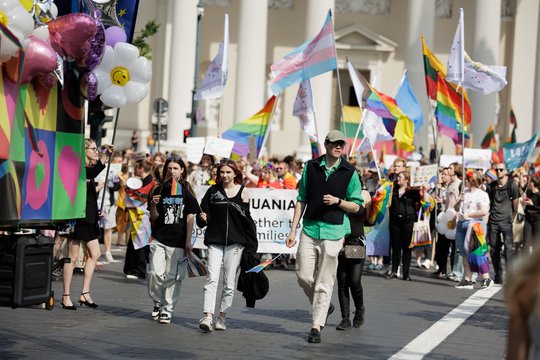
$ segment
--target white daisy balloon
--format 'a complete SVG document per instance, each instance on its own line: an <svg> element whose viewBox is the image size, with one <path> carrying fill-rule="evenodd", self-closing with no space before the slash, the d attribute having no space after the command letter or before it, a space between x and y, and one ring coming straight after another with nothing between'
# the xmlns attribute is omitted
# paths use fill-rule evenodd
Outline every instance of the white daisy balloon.
<svg viewBox="0 0 540 360"><path fill-rule="evenodd" d="M117 108L122 107L126 104L134 104L140 102L147 94L147 89L146 84L151 80L152 74L151 65L147 59L139 56L139 50L133 45L126 43L117 43L114 48L107 46L102 61L98 67L93 71L97 79L97 94L101 94L100 99L105 105Z"/></svg>
<svg viewBox="0 0 540 360"><path fill-rule="evenodd" d="M28 47L29 41L28 37L34 28L34 22L31 14L20 4L19 0L0 0L0 22L10 30L13 34L20 41L24 48ZM0 63L6 62L18 54L18 49L15 44L0 34Z"/></svg>

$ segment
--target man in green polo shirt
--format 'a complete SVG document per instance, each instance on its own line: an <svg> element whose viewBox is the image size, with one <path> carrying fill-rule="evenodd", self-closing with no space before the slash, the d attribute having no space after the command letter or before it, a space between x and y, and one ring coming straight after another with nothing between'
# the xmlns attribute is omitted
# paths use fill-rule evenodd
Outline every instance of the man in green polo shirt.
<svg viewBox="0 0 540 360"><path fill-rule="evenodd" d="M296 272L300 286L304 291L312 305L313 318L308 340L311 344L321 342L320 330L324 327L328 315L334 311L334 305L330 303L336 276L338 261L338 255L342 247L344 237L350 233L350 223L346 212L356 213L363 202L361 194L362 189L359 177L353 166L342 157L346 143L346 137L340 131L332 130L327 135L324 142L326 154L305 164L303 175L299 183L298 195L292 222L292 227L286 241L287 247L293 247L296 243L296 229L303 214L303 230L300 236L296 264Z"/></svg>

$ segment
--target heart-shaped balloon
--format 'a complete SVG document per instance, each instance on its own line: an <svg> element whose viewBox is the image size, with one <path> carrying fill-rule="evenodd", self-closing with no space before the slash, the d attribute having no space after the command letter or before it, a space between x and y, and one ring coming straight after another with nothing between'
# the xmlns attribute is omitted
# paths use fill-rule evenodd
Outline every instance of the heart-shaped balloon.
<svg viewBox="0 0 540 360"><path fill-rule="evenodd" d="M103 57L105 48L105 33L106 31L100 19L96 18L95 20L96 26L96 32L93 37L89 40L90 46L89 52L82 58L77 61L77 65L84 70L91 71L97 67L101 61Z"/></svg>
<svg viewBox="0 0 540 360"><path fill-rule="evenodd" d="M92 47L91 42L97 30L96 20L91 16L81 13L72 13L58 17L55 21L48 23L51 44L57 52L77 60L82 59L87 55Z"/></svg>
<svg viewBox="0 0 540 360"><path fill-rule="evenodd" d="M52 72L56 67L57 62L56 59L56 52L49 43L38 38L32 35L29 36L30 42L26 52L21 80L23 84L30 82L35 77L40 74L46 74ZM17 59L13 58L8 62L6 64L7 69L6 73L11 81L17 82L18 72L17 63Z"/></svg>

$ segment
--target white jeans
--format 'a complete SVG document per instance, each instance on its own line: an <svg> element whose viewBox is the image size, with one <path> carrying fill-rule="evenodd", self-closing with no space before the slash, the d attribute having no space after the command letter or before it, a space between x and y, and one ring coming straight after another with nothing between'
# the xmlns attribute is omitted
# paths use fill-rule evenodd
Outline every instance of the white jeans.
<svg viewBox="0 0 540 360"><path fill-rule="evenodd" d="M162 310L172 314L179 298L182 281L186 275L187 269L187 260L184 256L184 249L171 247L162 244L155 240L150 243L150 256L149 269L147 275L148 291L150 296L154 302L154 306L161 307Z"/></svg>
<svg viewBox="0 0 540 360"><path fill-rule="evenodd" d="M297 253L296 266L296 271L299 285L304 291L312 306L313 316L312 323L324 326L335 282L338 262L338 255L343 245L343 239L337 240L320 240L311 238L302 232Z"/></svg>
<svg viewBox="0 0 540 360"><path fill-rule="evenodd" d="M208 273L203 294L203 312L214 314L218 284L222 264L223 262L223 286L221 298L220 311L225 313L232 304L236 282L236 276L239 266L243 249L243 245L233 244L234 245L224 246L210 245L207 250L207 261Z"/></svg>

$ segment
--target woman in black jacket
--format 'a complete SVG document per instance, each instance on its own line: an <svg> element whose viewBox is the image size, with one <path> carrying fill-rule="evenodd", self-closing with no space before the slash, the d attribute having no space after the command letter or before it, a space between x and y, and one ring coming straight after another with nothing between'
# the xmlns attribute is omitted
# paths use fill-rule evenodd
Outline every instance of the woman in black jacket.
<svg viewBox="0 0 540 360"><path fill-rule="evenodd" d="M251 237L246 234L247 229L244 220L249 212L249 194L242 184L242 174L234 162L228 161L219 165L218 169L217 184L208 189L201 203L202 212L197 218L197 223L201 228L207 225L204 243L208 247L207 254L208 273L203 296L203 309L204 315L199 324L200 329L206 332L212 331L214 326L212 317L215 309L218 284L222 262L223 264L223 287L221 297L220 312L215 325L215 330L226 330L225 322L226 312L232 303L235 288L236 276L244 248L248 244Z"/></svg>
<svg viewBox="0 0 540 360"><path fill-rule="evenodd" d="M523 200L525 207L525 219L523 235L527 253L531 253L533 248L533 247L540 246L540 177L536 175L529 180L528 189L524 195Z"/></svg>
<svg viewBox="0 0 540 360"><path fill-rule="evenodd" d="M94 308L98 305L93 302L90 293L90 285L96 264L101 254L98 240L99 234L99 220L96 185L94 180L103 169L114 149L112 145L105 145L106 151L100 156L95 142L91 139L85 139L86 177L86 187L87 191L86 202L86 217L83 219L77 219L73 233L68 236L68 244L70 261L64 263L63 293L61 303L64 309L71 310L77 310L70 299L70 290L73 273L74 265L79 254L80 242L84 240L88 253L88 257L85 261L82 292L80 293L79 304Z"/></svg>
<svg viewBox="0 0 540 360"><path fill-rule="evenodd" d="M412 251L409 247L411 243L413 232L413 227L417 217L416 213L420 208L420 202L422 197L420 189L409 187L410 179L410 174L408 170L398 173L392 196L392 202L390 208L390 241L392 249L392 270L390 274L385 277L389 279L397 278L397 273L401 259L403 263L403 280L410 281L409 270L411 261ZM429 194L424 190L424 198L429 201Z"/></svg>

